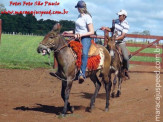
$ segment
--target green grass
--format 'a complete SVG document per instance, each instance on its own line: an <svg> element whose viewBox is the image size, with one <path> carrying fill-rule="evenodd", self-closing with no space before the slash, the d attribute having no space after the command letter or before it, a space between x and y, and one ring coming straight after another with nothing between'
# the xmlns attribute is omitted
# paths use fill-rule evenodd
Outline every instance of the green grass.
<svg viewBox="0 0 163 122"><path fill-rule="evenodd" d="M152 53L156 54L158 52L154 52L155 50L155 48L147 48L143 50L142 49L141 53ZM141 48L139 47L126 47L132 52L134 52L138 50L139 49ZM162 48L161 51L162 53Z"/></svg>
<svg viewBox="0 0 163 122"><path fill-rule="evenodd" d="M0 47L0 68L5 68L18 69L22 69L41 68L50 68L48 56L43 56L39 54L38 54L36 50L39 44L44 37L42 36L32 36L14 35L10 35L2 34L1 42ZM140 61L155 62L155 57L149 57L135 56L130 59L133 61ZM153 48L147 48L144 50L140 52L147 53L153 53L155 54L154 50L156 50ZM128 47L128 49L132 52L133 52L139 49L139 47ZM51 53L50 63L53 64L53 57ZM162 53L162 50L161 51Z"/></svg>
<svg viewBox="0 0 163 122"><path fill-rule="evenodd" d="M155 62L155 60L156 62L155 57L147 57L137 56L133 56L131 59L131 61L137 61L150 62Z"/></svg>
<svg viewBox="0 0 163 122"><path fill-rule="evenodd" d="M43 38L43 36L30 36L14 35L10 35L2 34L0 49L0 67L3 68L25 69L36 68L44 67L46 68L50 67L48 63L48 56L43 56L39 54L38 54L36 50L39 44L39 43ZM51 55L51 59L50 62L53 63L53 59Z"/></svg>
<svg viewBox="0 0 163 122"><path fill-rule="evenodd" d="M137 56L133 56L131 59L131 61L137 61L150 62L155 62L156 60L156 58L154 57L149 57ZM153 48L147 48L143 50L142 49L141 53L150 53L157 54L159 53L154 51L157 49ZM126 47L128 48L130 52L134 52L141 48L142 47ZM161 48L160 53L162 53L162 49ZM161 57L160 60L161 62Z"/></svg>

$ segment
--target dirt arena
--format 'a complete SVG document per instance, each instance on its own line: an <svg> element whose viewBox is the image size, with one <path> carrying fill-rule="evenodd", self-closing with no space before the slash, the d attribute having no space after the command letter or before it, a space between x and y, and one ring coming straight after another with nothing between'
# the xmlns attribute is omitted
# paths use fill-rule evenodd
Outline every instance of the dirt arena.
<svg viewBox="0 0 163 122"><path fill-rule="evenodd" d="M155 122L155 116L155 88L156 76L154 72L156 70L155 67L147 66L149 67L137 66L131 66L131 70L130 75L131 75L131 79L122 83L122 95L118 98L111 98L110 103L110 108L109 112L104 112L105 104L105 93L103 85L96 100L95 107L92 113L87 112L85 111L89 104L91 96L94 91L94 85L88 78L83 84L79 84L75 81L72 88L69 101L75 108L74 114L69 114L65 117L61 119L60 113L62 110L63 102L60 96L61 85L61 81L54 77L49 74L50 70L46 69L20 70L14 69L15 70L7 69L0 69L0 122L55 122L59 121L72 122ZM163 102L161 102L161 119L163 122ZM163 85L163 69L160 77L162 87ZM163 94L163 89L160 94Z"/></svg>

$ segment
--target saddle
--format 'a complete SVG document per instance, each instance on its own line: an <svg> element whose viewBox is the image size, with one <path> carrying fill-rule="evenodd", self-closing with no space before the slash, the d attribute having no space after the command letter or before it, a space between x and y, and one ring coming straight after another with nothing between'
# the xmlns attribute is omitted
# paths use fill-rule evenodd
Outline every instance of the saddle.
<svg viewBox="0 0 163 122"><path fill-rule="evenodd" d="M88 53L88 57L95 56L99 55L100 51L99 53L99 48L92 40L91 45Z"/></svg>

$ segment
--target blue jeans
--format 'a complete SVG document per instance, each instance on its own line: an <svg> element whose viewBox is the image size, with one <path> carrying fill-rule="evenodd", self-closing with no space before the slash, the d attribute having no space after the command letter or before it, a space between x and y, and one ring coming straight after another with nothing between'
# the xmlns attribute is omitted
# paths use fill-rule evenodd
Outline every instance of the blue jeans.
<svg viewBox="0 0 163 122"><path fill-rule="evenodd" d="M87 37L83 37L81 40L82 46L83 46L82 53L82 61L81 70L79 76L81 76L82 75L85 79L85 73L87 65L88 55L89 49L91 45L91 38Z"/></svg>

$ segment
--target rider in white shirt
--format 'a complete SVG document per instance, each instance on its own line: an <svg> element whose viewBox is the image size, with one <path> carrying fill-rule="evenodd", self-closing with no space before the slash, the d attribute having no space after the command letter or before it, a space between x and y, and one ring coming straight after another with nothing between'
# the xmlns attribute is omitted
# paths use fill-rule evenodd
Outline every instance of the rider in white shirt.
<svg viewBox="0 0 163 122"><path fill-rule="evenodd" d="M77 5L74 7L78 9L79 13L79 15L75 23L75 37L76 39L80 39L81 37L81 42L83 47L82 52L82 63L80 72L79 77L79 83L82 83L86 77L85 78L85 73L87 64L88 56L88 52L91 44L91 40L90 35L94 34L94 30L93 25L91 14L87 11L86 3L83 1L78 1ZM67 32L63 32L66 33L73 33L73 31L65 31Z"/></svg>
<svg viewBox="0 0 163 122"><path fill-rule="evenodd" d="M126 74L125 75L129 78L128 72L129 66L129 60L128 51L126 47L125 40L124 41L125 36L128 32L129 28L128 22L126 20L127 16L127 12L124 10L120 10L117 14L119 17L119 19L116 19L114 22L114 29L112 28L105 27L101 27L101 30L106 30L110 32L114 32L113 33L116 37L116 44L121 48L123 55L124 60L123 63L123 67L126 71Z"/></svg>

